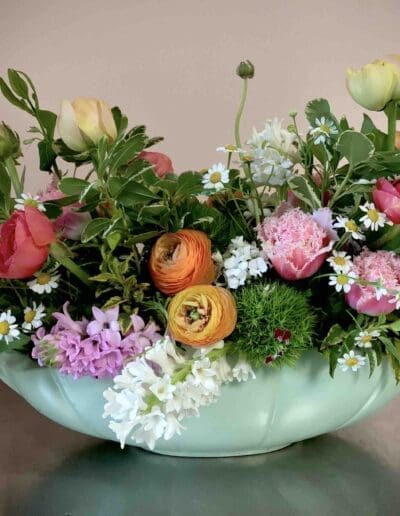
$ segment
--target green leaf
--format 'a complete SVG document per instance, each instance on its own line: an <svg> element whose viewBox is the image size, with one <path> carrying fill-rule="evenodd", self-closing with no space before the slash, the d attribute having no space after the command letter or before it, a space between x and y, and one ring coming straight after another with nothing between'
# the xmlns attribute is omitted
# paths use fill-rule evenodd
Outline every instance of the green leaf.
<svg viewBox="0 0 400 516"><path fill-rule="evenodd" d="M5 98L12 104L17 107L30 114L32 114L31 110L24 101L16 97L5 81L1 78L0 79L0 90Z"/></svg>
<svg viewBox="0 0 400 516"><path fill-rule="evenodd" d="M57 115L54 113L50 111L46 110L39 110L37 114L37 115L46 131L47 138L48 140L52 140L53 138L57 120Z"/></svg>
<svg viewBox="0 0 400 516"><path fill-rule="evenodd" d="M8 69L8 76L9 82L11 87L18 96L28 100L29 96L29 89L25 81L19 74L16 70Z"/></svg>
<svg viewBox="0 0 400 516"><path fill-rule="evenodd" d="M96 218L89 222L84 229L82 233L81 238L82 243L86 243L102 233L111 225L111 220L107 218Z"/></svg>
<svg viewBox="0 0 400 516"><path fill-rule="evenodd" d="M127 140L124 140L113 154L112 159L112 169L117 170L118 168L127 164L132 160L144 149L145 143L145 136L141 133L134 136Z"/></svg>
<svg viewBox="0 0 400 516"><path fill-rule="evenodd" d="M183 173L178 176L177 183L177 188L174 196L181 196L186 197L190 195L196 195L201 193L203 189L202 180L202 175L194 172L189 171Z"/></svg>
<svg viewBox="0 0 400 516"><path fill-rule="evenodd" d="M4 343L5 342L0 342L0 352L4 352L23 349L31 340L30 336L26 335L27 334L20 333L19 337L8 344Z"/></svg>
<svg viewBox="0 0 400 516"><path fill-rule="evenodd" d="M137 204L150 202L152 200L157 200L158 197L149 189L142 184L135 181L129 181L122 187L118 194L116 198L123 206L128 207L133 207Z"/></svg>
<svg viewBox="0 0 400 516"><path fill-rule="evenodd" d="M46 211L46 216L49 218L54 220L62 214L62 210L59 205L56 204L52 202L45 202L44 204Z"/></svg>
<svg viewBox="0 0 400 516"><path fill-rule="evenodd" d="M336 347L331 347L329 350L329 374L333 379L334 375L337 365L338 361L338 359L340 356L340 352L338 348Z"/></svg>
<svg viewBox="0 0 400 516"><path fill-rule="evenodd" d="M335 120L331 112L330 106L327 100L323 98L319 98L311 101L307 103L305 110L305 114L307 119L311 126L315 127L316 123L316 119L321 119L321 117L325 117L325 119L331 120Z"/></svg>
<svg viewBox="0 0 400 516"><path fill-rule="evenodd" d="M376 360L375 351L371 349L366 349L366 353L368 357L370 368L370 372L369 377L371 377L376 367Z"/></svg>
<svg viewBox="0 0 400 516"><path fill-rule="evenodd" d="M341 156L347 159L350 167L354 168L357 165L369 159L373 155L375 148L372 142L363 134L355 131L345 131L340 136L336 145L336 149L340 152Z"/></svg>
<svg viewBox="0 0 400 516"><path fill-rule="evenodd" d="M59 185L59 189L64 193L71 196L74 195L80 195L82 191L89 187L91 183L85 180L77 178L65 178L60 181Z"/></svg>
<svg viewBox="0 0 400 516"><path fill-rule="evenodd" d="M400 349L396 349L398 348L397 344L396 347L389 338L383 335L379 336L379 340L383 343L386 348L386 349L395 359L398 363L400 366ZM396 342L400 342L397 339L396 340Z"/></svg>
<svg viewBox="0 0 400 516"><path fill-rule="evenodd" d="M160 232L156 231L149 231L149 232L138 234L129 239L129 243L132 244L142 243L146 241L150 240L160 235Z"/></svg>
<svg viewBox="0 0 400 516"><path fill-rule="evenodd" d="M327 334L322 343L321 348L322 349L324 349L330 346L332 346L340 344L343 340L346 334L345 330L338 324L333 324L335 325L331 326Z"/></svg>
<svg viewBox="0 0 400 516"><path fill-rule="evenodd" d="M111 109L112 113L117 130L119 134L123 133L126 129L127 128L128 120L126 116L122 114L121 109L117 106L116 106Z"/></svg>
<svg viewBox="0 0 400 516"><path fill-rule="evenodd" d="M39 142L38 147L40 163L40 170L45 171L49 171L51 170L57 156L52 147L52 142L47 140L43 140Z"/></svg>
<svg viewBox="0 0 400 516"><path fill-rule="evenodd" d="M11 180L7 171L6 167L0 161L0 191L4 196L6 198L10 197L11 189Z"/></svg>
<svg viewBox="0 0 400 516"><path fill-rule="evenodd" d="M293 176L288 181L290 189L291 189L295 196L308 205L312 210L317 209L321 207L321 201L319 196L317 192L316 186L313 184L303 176Z"/></svg>
<svg viewBox="0 0 400 516"><path fill-rule="evenodd" d="M112 232L106 236L107 243L111 250L113 252L118 245L121 240L121 235L119 232L115 231L113 232Z"/></svg>
<svg viewBox="0 0 400 516"><path fill-rule="evenodd" d="M138 215L138 223L158 223L160 217L161 217L169 212L169 208L162 204L152 204L143 207L140 211Z"/></svg>

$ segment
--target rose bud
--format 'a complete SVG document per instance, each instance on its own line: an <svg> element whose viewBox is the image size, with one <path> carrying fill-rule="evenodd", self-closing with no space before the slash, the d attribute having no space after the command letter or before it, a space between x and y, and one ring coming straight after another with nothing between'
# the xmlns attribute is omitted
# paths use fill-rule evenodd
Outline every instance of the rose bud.
<svg viewBox="0 0 400 516"><path fill-rule="evenodd" d="M40 269L48 257L51 243L55 241L55 234L54 229L49 219L36 208L25 205L25 211L15 211L10 218L0 226L0 278L17 279L27 278L31 276Z"/></svg>
<svg viewBox="0 0 400 516"><path fill-rule="evenodd" d="M391 100L396 87L397 81L392 65L380 60L363 66L360 70L348 69L347 74L346 85L349 92L353 99L364 108L375 111L379 111L383 109L387 103Z"/></svg>
<svg viewBox="0 0 400 516"><path fill-rule="evenodd" d="M391 182L384 178L379 178L376 183L372 192L373 200L378 210L386 214L386 215L394 224L400 224L400 182L398 181Z"/></svg>
<svg viewBox="0 0 400 516"><path fill-rule="evenodd" d="M8 127L3 121L0 125L0 161L4 161L10 158L16 159L21 156L20 143L19 137L17 133L13 132L9 126Z"/></svg>
<svg viewBox="0 0 400 516"><path fill-rule="evenodd" d="M364 280L368 282L379 282L383 289L396 291L400 291L400 257L393 252L383 250L372 252L365 248L360 255L354 258L352 271L360 280ZM345 296L348 304L358 312L372 316L376 316L393 312L396 308L396 300L393 294L379 292L375 285L361 285L355 282L351 287L349 293Z"/></svg>
<svg viewBox="0 0 400 516"><path fill-rule="evenodd" d="M331 211L327 208L318 209L313 215L304 213L298 208L293 209L287 204L280 207L274 215L264 220L258 227L258 236L262 243L263 256L270 261L279 275L286 280L297 280L310 277L321 267L333 245L337 235L332 229Z"/></svg>
<svg viewBox="0 0 400 516"><path fill-rule="evenodd" d="M167 174L173 172L173 165L171 159L166 155L162 153L156 152L143 151L139 154L138 158L146 161L153 165L154 170L157 175L161 178Z"/></svg>
<svg viewBox="0 0 400 516"><path fill-rule="evenodd" d="M117 131L111 109L104 101L94 98L77 98L71 102L68 100L63 100L61 106L61 110L57 120L57 125L61 138L68 147L73 150L79 152L87 151L90 147L97 145L101 138L106 137L110 143L114 141L117 135Z"/></svg>
<svg viewBox="0 0 400 516"><path fill-rule="evenodd" d="M192 285L201 284L210 284L215 278L215 266L212 259L211 246L211 242L205 233L197 230L184 229L174 233L167 233L161 236L156 242L151 250L149 262L149 271L152 279L156 287L162 292L168 295L173 295Z"/></svg>
<svg viewBox="0 0 400 516"><path fill-rule="evenodd" d="M174 339L184 344L195 347L212 345L230 335L235 329L237 316L236 303L229 291L223 288L209 285L198 285L187 288L175 296L168 307L169 325L169 331Z"/></svg>

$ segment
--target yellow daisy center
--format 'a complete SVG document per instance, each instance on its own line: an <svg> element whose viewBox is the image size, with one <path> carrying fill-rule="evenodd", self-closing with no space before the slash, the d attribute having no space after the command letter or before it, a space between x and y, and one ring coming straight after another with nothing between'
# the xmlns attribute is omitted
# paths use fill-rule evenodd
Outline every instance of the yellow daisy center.
<svg viewBox="0 0 400 516"><path fill-rule="evenodd" d="M373 209L369 209L367 213L369 219L374 223L378 222L379 218L379 213L377 210Z"/></svg>
<svg viewBox="0 0 400 516"><path fill-rule="evenodd" d="M352 232L354 232L358 231L359 228L357 224L352 220L348 220L345 224L346 228L347 229Z"/></svg>
<svg viewBox="0 0 400 516"><path fill-rule="evenodd" d="M36 311L34 310L28 310L24 315L24 320L26 323L30 323L35 319L36 315Z"/></svg>
<svg viewBox="0 0 400 516"><path fill-rule="evenodd" d="M346 360L346 364L351 367L357 365L358 363L358 359L356 358L350 358Z"/></svg>
<svg viewBox="0 0 400 516"><path fill-rule="evenodd" d="M8 335L10 330L10 326L8 322L6 321L1 321L0 324L0 335L4 335L2 336Z"/></svg>
<svg viewBox="0 0 400 516"><path fill-rule="evenodd" d="M37 280L36 280L39 285L45 285L49 283L51 279L51 275L47 273L41 273L37 278Z"/></svg>
<svg viewBox="0 0 400 516"><path fill-rule="evenodd" d="M237 150L237 147L234 145L233 145L229 144L231 145L226 145L225 148L228 152L229 151L233 152Z"/></svg>
<svg viewBox="0 0 400 516"><path fill-rule="evenodd" d="M319 131L325 132L323 133L329 134L330 130L330 128L328 124L326 123L321 125L320 125L319 129L321 130Z"/></svg>
<svg viewBox="0 0 400 516"><path fill-rule="evenodd" d="M348 277L345 275L340 274L340 275L337 276L337 283L340 285L344 285L348 283Z"/></svg>
<svg viewBox="0 0 400 516"><path fill-rule="evenodd" d="M38 202L35 200L31 198L29 198L24 200L24 206L29 206L37 208L38 206Z"/></svg>
<svg viewBox="0 0 400 516"><path fill-rule="evenodd" d="M367 343L371 342L372 338L372 336L370 335L365 335L361 337L361 342L363 343Z"/></svg>
<svg viewBox="0 0 400 516"><path fill-rule="evenodd" d="M347 263L346 259L344 257L340 256L335 256L333 260L336 265L341 266L345 266Z"/></svg>
<svg viewBox="0 0 400 516"><path fill-rule="evenodd" d="M210 182L214 184L215 184L221 181L222 176L220 172L213 172L210 176Z"/></svg>

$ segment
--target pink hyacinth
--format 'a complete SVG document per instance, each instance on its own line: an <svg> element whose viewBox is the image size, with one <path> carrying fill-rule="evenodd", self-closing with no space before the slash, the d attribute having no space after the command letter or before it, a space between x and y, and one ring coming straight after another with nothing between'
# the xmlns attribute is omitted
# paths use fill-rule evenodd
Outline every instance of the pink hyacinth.
<svg viewBox="0 0 400 516"><path fill-rule="evenodd" d="M353 259L353 270L359 279L380 284L380 289L373 285L361 285L354 283L346 296L346 300L351 307L360 313L375 316L390 313L395 310L396 306L394 299L393 291L400 291L400 257L393 252L381 250L373 252L365 248L360 255Z"/></svg>
<svg viewBox="0 0 400 516"><path fill-rule="evenodd" d="M58 368L62 373L70 374L76 379L83 376L89 376L97 378L113 377L121 371L125 362L156 342L162 337L157 333L157 327L152 323L146 325L142 318L136 315L132 316L132 329L123 337L117 324L118 308L109 310L104 312L97 308L92 309L95 319L89 323L85 318L80 321L73 321L68 312L68 302L64 306L63 313L53 313L57 321L48 334L42 326L32 338L34 345L31 356L38 361L39 365ZM91 326L90 335L87 329Z"/></svg>
<svg viewBox="0 0 400 516"><path fill-rule="evenodd" d="M269 259L280 276L286 280L298 280L312 276L322 265L332 247L337 235L332 229L332 214L328 208L319 209L312 215L305 213L298 208L293 209L287 204L282 204L274 215L266 219L258 226L258 236L262 243L264 257Z"/></svg>
<svg viewBox="0 0 400 516"><path fill-rule="evenodd" d="M87 212L81 212L77 211L82 205L77 202L62 208L62 214L54 220L54 224L55 230L64 238L75 240L80 240L81 234L84 228L91 219L91 215ZM59 189L55 180L53 180L47 187L44 192L39 193L39 197L41 201L46 201L57 200L66 196Z"/></svg>

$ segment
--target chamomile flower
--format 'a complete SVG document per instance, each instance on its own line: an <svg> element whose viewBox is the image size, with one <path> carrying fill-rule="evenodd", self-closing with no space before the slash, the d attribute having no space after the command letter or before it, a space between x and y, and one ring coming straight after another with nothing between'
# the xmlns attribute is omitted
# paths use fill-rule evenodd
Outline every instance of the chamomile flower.
<svg viewBox="0 0 400 516"><path fill-rule="evenodd" d="M204 175L202 181L205 189L218 191L223 189L225 184L229 183L229 171L222 163L218 163L213 165Z"/></svg>
<svg viewBox="0 0 400 516"><path fill-rule="evenodd" d="M24 321L21 326L25 330L29 331L41 327L43 324L42 320L45 315L45 309L43 304L37 305L34 300L32 307L27 306L24 310Z"/></svg>
<svg viewBox="0 0 400 516"><path fill-rule="evenodd" d="M228 145L217 147L216 150L218 152L223 152L227 154L243 152L244 151L236 146L237 145L228 144Z"/></svg>
<svg viewBox="0 0 400 516"><path fill-rule="evenodd" d="M34 274L35 278L27 283L29 288L36 293L41 294L46 293L50 293L58 287L58 282L60 278L60 274L54 274L50 272L39 272Z"/></svg>
<svg viewBox="0 0 400 516"><path fill-rule="evenodd" d="M342 272L337 274L338 275L333 275L329 276L329 285L334 286L337 292L343 291L345 293L349 292L357 277L353 272L350 271L346 273Z"/></svg>
<svg viewBox="0 0 400 516"><path fill-rule="evenodd" d="M34 196L28 193L29 194L22 193L20 198L16 199L15 202L15 209L20 211L24 211L26 206L30 206L31 207L36 208L40 211L45 212L46 210L43 203L40 200L39 196Z"/></svg>
<svg viewBox="0 0 400 516"><path fill-rule="evenodd" d="M355 240L364 240L365 237L360 230L360 228L354 220L343 216L338 216L335 223L333 225L334 228L343 228L346 233L350 233L351 237Z"/></svg>
<svg viewBox="0 0 400 516"><path fill-rule="evenodd" d="M309 132L314 139L314 144L324 144L328 142L331 136L339 133L333 121L332 120L328 120L324 117L319 118L321 119L316 118L315 123L315 127L311 128Z"/></svg>
<svg viewBox="0 0 400 516"><path fill-rule="evenodd" d="M359 206L361 210L367 214L360 218L360 222L362 222L366 228L370 229L373 231L377 231L381 227L382 227L386 224L393 225L393 222L388 219L385 214L377 210L374 203L370 203L366 202L363 206Z"/></svg>
<svg viewBox="0 0 400 516"><path fill-rule="evenodd" d="M351 257L346 254L345 252L341 251L333 251L331 257L326 260L333 268L337 274L341 272L346 273L351 270L352 264Z"/></svg>
<svg viewBox="0 0 400 516"><path fill-rule="evenodd" d="M371 348L372 346L372 341L376 338L380 336L380 332L377 330L374 330L370 331L361 331L355 338L355 345L361 348Z"/></svg>
<svg viewBox="0 0 400 516"><path fill-rule="evenodd" d="M9 311L0 313L0 343L3 339L7 345L20 336L20 332L16 323L16 318L11 314L11 310L7 310Z"/></svg>
<svg viewBox="0 0 400 516"><path fill-rule="evenodd" d="M366 358L363 356L355 353L353 349L349 353L345 353L342 358L338 358L338 364L342 371L345 372L350 369L355 372L363 366L364 366L366 362Z"/></svg>

